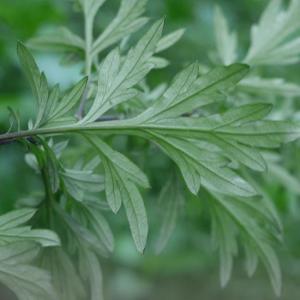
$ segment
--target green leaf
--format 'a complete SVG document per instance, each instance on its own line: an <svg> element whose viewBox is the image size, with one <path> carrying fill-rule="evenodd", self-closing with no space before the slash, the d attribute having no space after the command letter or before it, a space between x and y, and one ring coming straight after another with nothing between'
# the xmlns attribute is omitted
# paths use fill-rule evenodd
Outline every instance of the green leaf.
<svg viewBox="0 0 300 300"><path fill-rule="evenodd" d="M114 150L100 139L93 136L88 137L89 142L97 148L110 162L123 172L126 173L127 178L128 178L135 183L140 186L144 188L149 188L150 186L147 176L133 163L125 156L118 152Z"/></svg>
<svg viewBox="0 0 300 300"><path fill-rule="evenodd" d="M156 49L156 53L162 52L163 51L169 48L175 44L180 40L183 35L185 31L185 29L179 29L161 38L157 45Z"/></svg>
<svg viewBox="0 0 300 300"><path fill-rule="evenodd" d="M95 300L104 299L103 294L103 293L102 270L100 265L99 260L96 255L92 252L88 250L84 249L81 249L79 258L80 260L80 268L81 272L88 283L90 287L90 298L91 300Z"/></svg>
<svg viewBox="0 0 300 300"><path fill-rule="evenodd" d="M41 173L46 172L46 174L44 174L44 179L48 178L50 187L53 194L57 192L59 188L60 184L59 170L60 168L59 163L55 154L48 143L44 140L40 138L39 142L43 145L43 149L35 147L35 152L37 156L35 157L41 156L42 161L40 162L39 163L39 167L42 171L43 172Z"/></svg>
<svg viewBox="0 0 300 300"><path fill-rule="evenodd" d="M244 205L237 205L236 199L222 196L214 193L213 195L215 200L220 207L234 222L238 227L243 238L244 236L245 244L249 247L248 251L254 251L260 259L264 265L267 271L271 281L271 283L276 294L279 296L281 292L281 272L279 263L276 255L270 244L270 237L271 233L265 230L257 220L254 213L249 213L248 207L246 202L244 202Z"/></svg>
<svg viewBox="0 0 300 300"><path fill-rule="evenodd" d="M92 205L88 202L84 201L80 207L84 210L84 214L87 220L87 223L89 223L91 230L95 232L95 233L107 249L108 252L112 252L114 248L114 239L113 234L109 225L99 208L94 205Z"/></svg>
<svg viewBox="0 0 300 300"><path fill-rule="evenodd" d="M156 252L161 253L164 249L169 241L171 236L175 229L179 213L180 213L180 209L184 202L184 197L176 179L172 178L165 184L162 190L159 197L159 209L161 213L162 218L162 223L160 226L160 230L158 236L156 240Z"/></svg>
<svg viewBox="0 0 300 300"><path fill-rule="evenodd" d="M82 79L77 83L64 95L60 101L58 99L56 95L56 91L54 91L55 95L55 99L52 103L48 104L52 106L50 108L47 112L45 123L50 123L57 122L64 118L78 103L82 98L85 91L88 79L87 77L86 77Z"/></svg>
<svg viewBox="0 0 300 300"><path fill-rule="evenodd" d="M135 47L130 50L122 64L121 63L120 55L118 50L115 50L110 53L103 62L100 67L99 75L98 90L96 97L90 109L84 118L80 122L80 124L93 122L114 106L128 100L136 95L136 91L132 88L144 78L154 66L153 64L149 62L154 52L161 35L163 26L163 21L157 21L137 44Z"/></svg>
<svg viewBox="0 0 300 300"><path fill-rule="evenodd" d="M58 295L58 299L62 300L77 299L83 299L87 297L84 285L71 259L63 249L59 248L50 248L48 249L44 249L39 260L40 265L51 274L54 289Z"/></svg>
<svg viewBox="0 0 300 300"><path fill-rule="evenodd" d="M38 111L34 128L37 128L49 123L60 122L66 119L68 113L72 110L82 97L84 93L88 79L86 77L81 80L73 87L60 99L60 94L59 87L56 86L49 92L47 81L44 73L40 73L37 65L33 57L26 47L20 43L18 45L18 53L22 66L28 77L34 94L38 102Z"/></svg>
<svg viewBox="0 0 300 300"><path fill-rule="evenodd" d="M248 277L252 277L255 272L257 268L258 262L258 257L256 253L250 249L248 248L250 247L245 246L245 265Z"/></svg>
<svg viewBox="0 0 300 300"><path fill-rule="evenodd" d="M240 91L256 95L265 94L278 96L295 97L300 97L300 86L294 83L288 82L281 78L264 78L257 76L252 76L242 80L238 85L237 88Z"/></svg>
<svg viewBox="0 0 300 300"><path fill-rule="evenodd" d="M103 159L103 164L105 175L105 187L106 199L107 201L109 206L114 213L118 212L122 204L122 197L121 190L119 187L120 183L118 177L118 173L107 159Z"/></svg>
<svg viewBox="0 0 300 300"><path fill-rule="evenodd" d="M67 27L62 27L55 30L55 32L44 34L40 36L32 38L28 41L27 45L31 48L46 51L52 50L55 51L78 51L82 52L85 48L85 43L83 39L69 30Z"/></svg>
<svg viewBox="0 0 300 300"><path fill-rule="evenodd" d="M299 128L296 124L291 122L271 121L262 121L256 124L252 124L241 126L240 128L234 127L227 127L221 130L221 134L226 138L230 138L230 137L234 140L243 144L255 147L271 148L275 148L279 146L283 143L287 143L295 140L300 137L300 132Z"/></svg>
<svg viewBox="0 0 300 300"><path fill-rule="evenodd" d="M121 188L121 192L123 196L122 202L124 206L128 220L133 239L135 243L136 247L139 252L143 253L145 248L148 234L148 225L147 216L143 200L141 195L139 191L136 186L131 181L124 180Z"/></svg>
<svg viewBox="0 0 300 300"><path fill-rule="evenodd" d="M157 69L161 69L167 67L169 65L169 61L164 58L156 56L152 57L149 61L154 66L153 68Z"/></svg>
<svg viewBox="0 0 300 300"><path fill-rule="evenodd" d="M230 140L222 138L222 136L218 135L214 135L212 134L207 140L216 145L220 148L229 159L239 162L244 165L251 169L261 172L265 171L267 167L264 159L258 150L254 148L246 146Z"/></svg>
<svg viewBox="0 0 300 300"><path fill-rule="evenodd" d="M252 196L256 194L255 190L244 180L230 169L224 167L224 160L219 155L197 147L192 142L183 139L167 137L151 133L154 139L162 148L176 163L179 167L182 173L188 187L192 193L197 194L200 186L200 182L204 186L209 190L213 190L222 193L230 195L237 195L247 197ZM193 181L190 182L191 174L194 174Z"/></svg>
<svg viewBox="0 0 300 300"><path fill-rule="evenodd" d="M38 255L40 248L36 243L22 240L21 242L16 242L10 243L4 246L0 246L0 281L12 290L20 300L35 300L44 299L51 300L57 299L51 283L51 279L48 273L41 269L28 265ZM16 215L15 222L8 222L2 218L2 226L9 228L31 217L30 210L23 210L22 214L20 210ZM16 218L18 214L19 218Z"/></svg>
<svg viewBox="0 0 300 300"><path fill-rule="evenodd" d="M12 212L10 212L0 216L0 230L8 230L16 227L25 223L31 219L37 211L33 209L20 209Z"/></svg>
<svg viewBox="0 0 300 300"><path fill-rule="evenodd" d="M9 110L9 120L10 126L6 133L8 133L15 129L16 127L16 131L19 132L21 129L21 122L19 113L10 107L6 108Z"/></svg>
<svg viewBox="0 0 300 300"><path fill-rule="evenodd" d="M258 105L258 107L245 105L235 109L230 110L222 115L213 115L208 117L198 118L185 118L169 119L153 123L148 127L153 132L157 132L161 134L187 138L210 140L212 135L223 138L228 141L233 141L250 147L265 148L275 148L283 143L287 143L295 140L299 138L300 134L299 124L295 122L275 121L264 120L255 122L267 114L270 110L270 105Z"/></svg>
<svg viewBox="0 0 300 300"><path fill-rule="evenodd" d="M122 0L120 8L117 15L98 38L95 41L93 45L92 54L93 57L98 55L102 51L116 43L120 40L141 28L149 19L140 16L144 13L147 0Z"/></svg>
<svg viewBox="0 0 300 300"><path fill-rule="evenodd" d="M294 176L291 174L284 168L279 165L274 163L268 162L268 174L269 174L276 180L281 184L290 192L294 193L298 195L300 194L300 190L299 179Z"/></svg>
<svg viewBox="0 0 300 300"><path fill-rule="evenodd" d="M83 201L86 196L88 192L94 193L102 191L104 189L103 185L104 181L102 176L95 174L89 170L83 170L65 169L59 173L62 177L67 191L72 197L78 201Z"/></svg>
<svg viewBox="0 0 300 300"><path fill-rule="evenodd" d="M220 263L220 282L222 287L225 287L228 283L230 279L232 271L233 265L233 257L237 255L238 249L236 238L236 229L231 219L221 210L217 206L211 205L212 225L212 238L214 246L219 249Z"/></svg>
<svg viewBox="0 0 300 300"><path fill-rule="evenodd" d="M196 63L188 67L178 74L169 88L165 93L163 98L158 101L151 107L139 116L136 118L141 121L155 121L163 119L177 117L192 110L211 103L215 101L216 94L222 93L235 86L237 82L243 78L249 69L246 65L236 64L226 67L217 67L204 76L198 77L198 64Z"/></svg>
<svg viewBox="0 0 300 300"><path fill-rule="evenodd" d="M214 27L216 44L218 52L219 58L220 56L221 62L225 65L229 65L237 61L238 51L237 46L238 48L237 41L237 36L236 32L230 32L230 30L226 19L220 7L216 6L214 14Z"/></svg>
<svg viewBox="0 0 300 300"><path fill-rule="evenodd" d="M107 200L112 210L116 213L120 207L121 203L123 204L127 215L132 235L138 251L143 252L146 243L148 231L148 225L145 207L140 193L135 184L145 187L149 186L147 178L136 166L125 157L112 149L106 144L98 138L94 136L85 136L88 140L97 150L103 162L104 166L106 182L106 194Z"/></svg>
<svg viewBox="0 0 300 300"><path fill-rule="evenodd" d="M186 182L191 192L195 194L198 192L200 182L199 178L199 167L193 167L194 163L189 163L190 158L186 158L192 155L193 151L195 152L193 160L201 161L198 157L211 157L210 153L200 153L196 154L199 149L195 149L192 141L181 141L189 151L187 156L184 150L183 153L178 153L178 149L174 150L174 141L179 144L179 140L173 139L174 137L182 139L198 139L205 140L210 144L219 148L223 155L227 156L231 160L236 161L248 167L258 171L262 171L266 169L266 163L258 150L254 148L263 146L268 147L273 147L287 139L290 133L288 129L284 130L284 123L280 122L276 123L285 133L280 137L279 132L269 134L265 132L265 122L273 124L271 121L262 121L256 124L255 121L259 121L269 113L271 106L267 104L251 104L232 109L221 115L214 115L204 118L182 118L170 119L153 123L148 127L143 124L144 134L150 133L150 139L156 139L158 136L158 142L180 167ZM253 137L246 133L245 128L251 128L255 126L253 129ZM297 136L298 131L296 126L295 131ZM225 170L222 167L221 173ZM262 132L262 138L259 137ZM226 174L230 177L233 175ZM260 144L264 141L264 145ZM185 149L182 145L181 149ZM238 132L242 133L239 136ZM242 136L245 132L245 137ZM229 130L230 134L226 131ZM296 137L292 136L291 139Z"/></svg>
<svg viewBox="0 0 300 300"><path fill-rule="evenodd" d="M38 268L32 266L19 264L17 265L13 265L2 263L0 263L0 281L8 287L15 293L19 300L38 300L42 299L53 300L58 298L53 291L53 287L51 283L51 279L48 273Z"/></svg>
<svg viewBox="0 0 300 300"><path fill-rule="evenodd" d="M45 117L48 101L48 85L46 77L44 73L42 73L40 79L40 84L38 92L39 92L39 102L38 111L35 124L34 127L37 128L42 122Z"/></svg>
<svg viewBox="0 0 300 300"><path fill-rule="evenodd" d="M0 246L0 263L10 264L12 265L21 264L25 264L31 262L38 254L40 250L40 248L38 244L34 242L24 241L20 241L22 242L11 243L4 246Z"/></svg>
<svg viewBox="0 0 300 300"><path fill-rule="evenodd" d="M102 239L101 240L94 230L92 230L82 222L83 212L78 209L74 211L74 215L71 215L63 210L63 209L56 204L55 209L59 216L63 221L68 231L75 240L80 247L83 246L88 248L100 255L104 257L109 257L109 251L106 246Z"/></svg>
<svg viewBox="0 0 300 300"><path fill-rule="evenodd" d="M296 0L290 1L290 4L286 10L283 10L283 0L272 0L263 13L258 23L252 27L251 34L251 45L247 55L244 61L252 65L276 65L293 64L299 62L300 54L300 39L296 32L300 27L299 13L300 11L300 2Z"/></svg>
<svg viewBox="0 0 300 300"><path fill-rule="evenodd" d="M80 4L84 12L85 18L88 19L94 19L97 13L100 8L104 3L107 0L77 0Z"/></svg>
<svg viewBox="0 0 300 300"><path fill-rule="evenodd" d="M261 214L263 221L267 220L274 225L274 229L275 229L277 234L276 238L282 241L283 227L280 217L273 200L260 182L257 181L255 177L249 175L249 173L244 171L243 173L245 177L250 184L254 186L260 196L259 198L255 199L256 201L251 202L251 200L243 203L248 204L249 208L253 207L258 215Z"/></svg>
<svg viewBox="0 0 300 300"><path fill-rule="evenodd" d="M29 209L20 209L5 214L0 217L0 245L5 245L9 243L23 241L34 241L41 244L43 247L56 246L60 245L60 241L57 235L53 232L49 230L32 229L28 226L19 226L22 225L31 219L35 212L35 210Z"/></svg>
<svg viewBox="0 0 300 300"><path fill-rule="evenodd" d="M23 70L25 73L29 81L32 90L34 95L37 100L39 105L41 104L40 89L41 75L38 67L33 57L24 44L18 42L17 47L17 51Z"/></svg>

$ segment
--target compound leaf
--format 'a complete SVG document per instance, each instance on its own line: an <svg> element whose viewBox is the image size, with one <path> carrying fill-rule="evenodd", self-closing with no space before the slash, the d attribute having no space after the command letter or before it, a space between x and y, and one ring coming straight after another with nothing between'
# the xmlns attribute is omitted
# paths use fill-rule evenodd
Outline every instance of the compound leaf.
<svg viewBox="0 0 300 300"><path fill-rule="evenodd" d="M94 42L92 51L92 55L95 56L107 48L116 43L120 40L141 28L147 21L147 18L140 16L144 13L147 0L122 0L120 8L117 15L98 38Z"/></svg>

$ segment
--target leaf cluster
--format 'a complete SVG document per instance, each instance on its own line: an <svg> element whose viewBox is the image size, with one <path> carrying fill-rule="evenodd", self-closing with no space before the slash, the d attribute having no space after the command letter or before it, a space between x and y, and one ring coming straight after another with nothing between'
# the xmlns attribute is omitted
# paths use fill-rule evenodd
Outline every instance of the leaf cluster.
<svg viewBox="0 0 300 300"><path fill-rule="evenodd" d="M166 183L161 193L161 201L166 205L163 224L157 240L157 252L162 251L171 235L187 194L192 194L201 201L208 201L212 222L212 233L215 246L219 249L221 266L220 276L222 286L228 282L240 240L245 250L247 271L250 276L254 273L259 259L264 264L276 293L280 294L281 280L280 266L272 245L281 240L281 225L273 205L265 196L252 178L253 174L266 171L268 163L264 151L298 139L300 135L299 123L290 121L276 121L268 119L272 104L257 102L231 106L224 111L214 111L220 103L226 103L229 94L237 90L264 90L271 83L278 86L278 94L296 95L299 91L298 86L276 79L263 79L253 76L244 78L249 74L249 66L244 63L237 63L237 39L235 33L231 32L221 11L216 9L216 27L217 47L223 66L218 66L204 72L198 61L188 65L174 77L171 83L151 93L145 82L150 70L167 66L166 60L156 55L176 43L183 33L181 29L163 37L164 20L160 20L153 23L135 45L115 47L120 41L126 45L129 35L141 28L148 20L143 15L146 1L122 0L118 14L100 35L94 39L94 22L97 12L105 1L79 0L85 22L85 38L79 37L66 28L52 36L33 38L28 44L34 47L60 50L67 54L81 54L86 64L82 79L63 93L58 85L50 86L44 73L40 71L31 53L24 44L18 43L18 55L35 97L37 110L34 122L30 121L27 129L12 131L14 125L6 134L0 135L0 142L21 140L28 150L26 160L40 176L44 184L43 199L35 199L28 204L39 211L37 222L45 225L53 231L18 227L31 218L35 210L23 209L0 217L0 245L7 248L0 249L0 258L4 255L0 263L0 279L17 293L20 299L38 299L53 296L51 291L56 291L61 299L102 299L100 258L109 256L114 247L114 236L104 214L112 211L115 215L124 207L133 239L139 253L145 251L149 227L142 189L150 188L149 179L136 163L110 145L107 137L120 135L135 136L146 140L163 151L178 169L186 188L178 188L178 176ZM280 44L281 51L297 42L281 40L267 48L273 54L265 57L262 53L266 39L261 39L262 30L279 11L280 1L271 1L258 26L253 29L252 43L245 62L253 66L277 61L276 52ZM32 250L27 241L39 243L43 248L35 264L40 267L20 266L22 259L10 264L8 255L12 243L22 243L15 250L17 256ZM298 24L293 12L300 6L293 0L291 6L281 17L274 35L287 37L291 33L290 24ZM86 150L84 158L75 150L76 163L70 166L64 162L63 153L72 146L68 139L81 141ZM118 109L134 100L142 104L130 117L118 114ZM23 280L32 270L33 282ZM59 240L55 231L63 242L60 247L45 249L50 246L59 246ZM117 115L117 119L106 119L109 113ZM12 278L16 272L21 272L20 278ZM50 284L49 273L53 279L53 288ZM63 286L64 278L71 278ZM104 50L109 50L107 55L103 56ZM86 159L91 152L94 157Z"/></svg>

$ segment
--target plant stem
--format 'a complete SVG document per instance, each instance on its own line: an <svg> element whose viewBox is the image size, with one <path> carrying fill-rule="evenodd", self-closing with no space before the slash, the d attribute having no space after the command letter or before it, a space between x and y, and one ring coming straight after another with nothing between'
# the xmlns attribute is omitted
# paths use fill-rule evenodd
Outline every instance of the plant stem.
<svg viewBox="0 0 300 300"><path fill-rule="evenodd" d="M45 204L46 206L46 214L47 222L51 229L51 215L52 203L54 200L50 182L49 178L49 174L47 173L47 169L44 165L41 169L41 173L43 182L44 183L46 200Z"/></svg>
<svg viewBox="0 0 300 300"><path fill-rule="evenodd" d="M15 132L0 134L0 144L4 144L9 143L21 138L26 138L35 136L40 135L57 135L69 133L76 133L91 131L95 130L100 131L103 133L118 133L123 130L134 129L138 128L135 124L135 126L129 125L127 120L122 121L110 121L93 123L86 125L70 125L62 127L44 128L39 128L30 130L26 130Z"/></svg>

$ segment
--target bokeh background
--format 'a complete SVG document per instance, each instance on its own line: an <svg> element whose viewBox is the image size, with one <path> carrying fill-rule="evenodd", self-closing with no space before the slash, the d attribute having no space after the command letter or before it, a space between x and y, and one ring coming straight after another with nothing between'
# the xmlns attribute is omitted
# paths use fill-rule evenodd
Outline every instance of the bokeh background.
<svg viewBox="0 0 300 300"><path fill-rule="evenodd" d="M187 199L175 231L166 249L159 256L155 255L154 244L162 213L155 209L157 195L169 175L170 163L160 152L139 141L118 139L113 142L133 155L141 162L151 161L151 165L145 164L152 183L153 189L145 195L148 209L150 213L150 243L143 257L137 253L132 242L125 218L122 214L110 217L116 240L116 248L112 257L102 261L106 300L167 300L197 299L206 300L224 299L237 300L270 300L275 298L264 269L260 267L252 279L248 279L244 271L243 260L238 257L236 261L232 279L226 289L221 289L219 284L218 255L212 249L210 237L210 219L204 204L197 199ZM28 85L20 69L15 50L17 40L25 41L36 34L61 25L66 25L78 33L83 31L81 15L73 11L71 1L65 0L0 0L0 131L4 132L8 127L7 107L16 108L21 114L23 120L28 120L34 113L34 105ZM187 29L185 35L177 45L166 52L164 56L171 61L171 65L165 69L153 72L149 80L151 85L170 80L174 74L186 64L197 59L206 65L215 48L213 30L213 8L216 3L222 7L229 20L231 27L238 30L241 54L245 52L249 43L249 33L250 25L257 20L268 1L264 0L183 0L149 0L147 15L154 19L166 16L166 33L183 26ZM300 299L300 224L299 191L290 192L288 187L277 183L271 179L265 183L267 189L278 209L284 225L285 240L283 245L277 247L282 265L284 285L282 299L289 300ZM8 211L14 207L17 200L24 197L41 184L38 177L24 162L24 153L22 147L15 144L0 146L0 214ZM34 52L39 64L46 73L50 82L59 82L66 87L80 77L80 66L62 67L59 63L60 57L52 53ZM290 170L296 180L300 178L300 167L296 167L299 146L286 146L284 163ZM118 8L119 0L108 0L97 18L96 24L99 29L104 28ZM281 68L280 72L289 80L300 83L299 65Z"/></svg>

